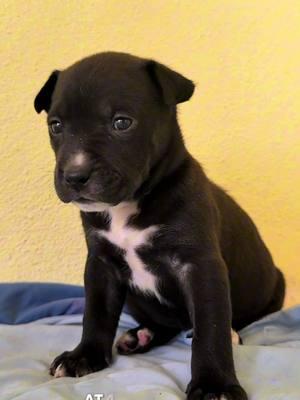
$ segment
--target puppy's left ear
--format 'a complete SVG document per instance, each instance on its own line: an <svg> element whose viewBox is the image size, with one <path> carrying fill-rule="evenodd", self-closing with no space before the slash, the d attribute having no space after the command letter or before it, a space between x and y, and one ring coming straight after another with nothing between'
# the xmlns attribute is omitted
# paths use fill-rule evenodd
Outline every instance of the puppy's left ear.
<svg viewBox="0 0 300 400"><path fill-rule="evenodd" d="M58 77L60 71L56 71L58 70L52 72L52 73L46 82L37 95L34 101L34 107L37 113L39 113L44 110L47 112L49 111L51 104L51 100L55 87Z"/></svg>
<svg viewBox="0 0 300 400"><path fill-rule="evenodd" d="M146 68L152 80L155 84L163 98L165 104L169 106L184 102L190 99L194 91L195 87L194 83L190 80L184 77L184 76L157 62L152 60L151 60L146 63Z"/></svg>

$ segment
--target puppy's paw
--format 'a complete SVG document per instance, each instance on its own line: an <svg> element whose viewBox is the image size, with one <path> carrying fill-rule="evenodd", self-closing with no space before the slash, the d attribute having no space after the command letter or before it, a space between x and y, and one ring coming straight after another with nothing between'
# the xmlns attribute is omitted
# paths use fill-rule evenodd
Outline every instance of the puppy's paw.
<svg viewBox="0 0 300 400"><path fill-rule="evenodd" d="M134 329L129 330L125 333L117 340L116 344L116 348L119 354L126 355L137 353L141 353L145 352L150 349L150 344L154 336L153 332L147 328L143 328L139 327Z"/></svg>
<svg viewBox="0 0 300 400"><path fill-rule="evenodd" d="M92 355L91 352L84 352L83 348L79 351L76 349L72 351L67 351L55 358L51 365L49 370L50 374L56 378L63 377L81 377L88 374L101 370L109 366L104 357L100 357L95 354Z"/></svg>
<svg viewBox="0 0 300 400"><path fill-rule="evenodd" d="M241 386L237 385L233 385L228 387L222 391L214 392L208 392L205 390L200 389L202 388L197 388L193 390L187 389L188 394L187 396L187 400L248 400L247 394L245 392Z"/></svg>
<svg viewBox="0 0 300 400"><path fill-rule="evenodd" d="M231 334L232 344L235 345L239 345L243 344L242 340L240 336L237 332L232 329L231 330Z"/></svg>

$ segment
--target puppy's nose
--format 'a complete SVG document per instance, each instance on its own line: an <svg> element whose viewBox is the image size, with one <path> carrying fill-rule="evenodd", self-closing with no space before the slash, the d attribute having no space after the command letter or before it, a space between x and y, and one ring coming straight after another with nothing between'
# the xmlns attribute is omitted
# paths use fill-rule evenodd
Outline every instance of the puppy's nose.
<svg viewBox="0 0 300 400"><path fill-rule="evenodd" d="M70 170L64 171L64 178L67 183L72 186L81 185L85 184L89 179L91 174L91 170L85 169L86 170L80 169L73 169L75 170Z"/></svg>

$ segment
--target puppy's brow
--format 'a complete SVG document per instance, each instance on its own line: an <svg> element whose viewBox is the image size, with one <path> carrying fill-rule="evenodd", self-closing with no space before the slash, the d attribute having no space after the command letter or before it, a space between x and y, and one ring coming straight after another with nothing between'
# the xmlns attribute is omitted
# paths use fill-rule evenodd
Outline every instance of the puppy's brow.
<svg viewBox="0 0 300 400"><path fill-rule="evenodd" d="M88 89L88 86L90 82L94 76L97 72L98 71L98 67L100 63L98 62L93 69L91 69L89 73L86 77L84 81L80 84L79 90L82 95L86 94L85 93L85 89L89 90Z"/></svg>
<svg viewBox="0 0 300 400"><path fill-rule="evenodd" d="M84 95L83 85L81 84L79 88L80 93L83 95Z"/></svg>
<svg viewBox="0 0 300 400"><path fill-rule="evenodd" d="M112 108L109 104L105 103L101 102L103 103L100 103L99 108L100 112L104 115L103 116L107 117L111 117L112 115Z"/></svg>

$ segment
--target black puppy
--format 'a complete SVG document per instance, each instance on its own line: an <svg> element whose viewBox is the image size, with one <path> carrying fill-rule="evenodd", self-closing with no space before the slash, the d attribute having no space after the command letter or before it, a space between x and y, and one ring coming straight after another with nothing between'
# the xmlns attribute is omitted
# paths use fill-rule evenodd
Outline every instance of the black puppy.
<svg viewBox="0 0 300 400"><path fill-rule="evenodd" d="M122 336L117 343L118 352L127 354L146 351L152 347L166 343L181 331L193 328L191 372L192 378L187 390L188 399L223 399L244 400L248 397L239 384L234 369L231 338L231 327L237 330L269 313L281 309L285 287L282 273L275 267L270 254L251 219L228 194L208 179L198 162L194 160L185 148L176 115L176 104L189 100L194 90L194 84L183 76L156 62L121 53L108 52L89 57L62 71L53 72L35 99L36 112L47 111L51 144L56 156L55 185L58 196L65 203L71 202L80 208L88 249L85 277L86 303L81 343L72 351L65 352L54 360L49 371L55 376L81 376L104 368L111 363L112 347L120 314L125 300L140 326Z"/></svg>

